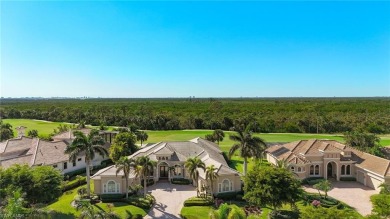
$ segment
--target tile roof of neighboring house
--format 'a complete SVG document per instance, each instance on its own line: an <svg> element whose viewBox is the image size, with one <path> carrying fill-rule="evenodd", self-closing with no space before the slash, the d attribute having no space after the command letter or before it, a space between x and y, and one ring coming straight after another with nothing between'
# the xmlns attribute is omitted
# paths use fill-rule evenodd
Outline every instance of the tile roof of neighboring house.
<svg viewBox="0 0 390 219"><path fill-rule="evenodd" d="M222 152L217 144L208 141L201 138L196 138L188 141L172 142L160 142L152 145L148 145L143 147L137 152L130 156L132 158L136 158L142 156L149 156L153 160L157 160L155 155L164 154L171 154L171 159L167 162L172 161L186 161L190 157L199 157L207 166L212 164L218 169L217 173L221 175L228 174L240 174L237 171L229 167L224 158ZM112 175L116 168L113 166L104 169L96 173L93 178L97 179L101 176L107 176ZM200 177L204 176L204 171L200 169ZM112 169L111 172L107 170Z"/></svg>
<svg viewBox="0 0 390 219"><path fill-rule="evenodd" d="M22 136L22 137L11 139L4 141L0 143L0 154L17 152L18 151L29 150L33 141L33 138L27 137Z"/></svg>
<svg viewBox="0 0 390 219"><path fill-rule="evenodd" d="M351 151L351 157L341 155L340 160L343 161L354 161L356 166L365 169L383 176L390 176L390 160L382 158L363 152L351 147L345 145L341 143L334 140L318 140L315 139L311 140L304 140L287 143L287 144L272 146L266 149L267 153L271 154L278 159L287 159L291 163L310 163L310 159L305 156L321 155L325 152L333 152L340 153L344 151Z"/></svg>

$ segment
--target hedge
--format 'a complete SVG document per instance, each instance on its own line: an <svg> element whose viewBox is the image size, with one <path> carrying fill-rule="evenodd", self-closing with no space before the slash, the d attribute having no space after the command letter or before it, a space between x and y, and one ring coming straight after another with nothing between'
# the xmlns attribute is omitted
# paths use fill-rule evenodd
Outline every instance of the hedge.
<svg viewBox="0 0 390 219"><path fill-rule="evenodd" d="M302 180L302 184L306 184L313 185L318 183L319 182L325 178L322 177L310 177L306 178Z"/></svg>
<svg viewBox="0 0 390 219"><path fill-rule="evenodd" d="M109 202L118 202L123 201L124 197L125 199L125 194L102 194L101 193L100 198L104 203Z"/></svg>
<svg viewBox="0 0 390 219"><path fill-rule="evenodd" d="M153 185L155 183L154 179L147 179L146 185L149 186ZM143 184L142 183L142 185L143 185Z"/></svg>
<svg viewBox="0 0 390 219"><path fill-rule="evenodd" d="M237 196L238 195L242 193L240 192L226 192L224 193L219 193L216 195L214 196L217 198L225 200L235 200Z"/></svg>
<svg viewBox="0 0 390 219"><path fill-rule="evenodd" d="M173 178L172 180L171 178L171 183L174 184L184 185L188 185L191 184L191 180L182 178Z"/></svg>
<svg viewBox="0 0 390 219"><path fill-rule="evenodd" d="M64 179L70 179L75 176L77 175L84 174L86 173L86 169L85 167L74 171L69 172L64 174ZM94 166L91 174L92 176L92 173L104 168L113 163L110 159L109 160L105 160L101 162L101 165Z"/></svg>
<svg viewBox="0 0 390 219"><path fill-rule="evenodd" d="M141 196L132 196L127 199L123 199L123 201L127 203L144 209L148 209L153 205L154 201L154 197L150 195L147 195L146 198L145 198Z"/></svg>
<svg viewBox="0 0 390 219"><path fill-rule="evenodd" d="M206 199L198 197L193 197L188 199L184 202L184 206L186 207L193 206L210 206L214 204L210 199Z"/></svg>
<svg viewBox="0 0 390 219"><path fill-rule="evenodd" d="M340 181L356 181L356 178L354 177L340 177Z"/></svg>
<svg viewBox="0 0 390 219"><path fill-rule="evenodd" d="M62 188L63 192L65 192L72 189L79 187L81 185L87 184L86 183L86 177L82 177L82 178L79 179L81 180L76 180L78 179L69 182Z"/></svg>

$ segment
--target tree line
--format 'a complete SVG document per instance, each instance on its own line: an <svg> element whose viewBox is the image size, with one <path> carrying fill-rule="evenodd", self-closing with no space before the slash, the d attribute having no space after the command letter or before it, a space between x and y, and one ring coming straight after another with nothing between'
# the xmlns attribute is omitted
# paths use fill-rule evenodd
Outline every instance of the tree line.
<svg viewBox="0 0 390 219"><path fill-rule="evenodd" d="M210 129L230 130L239 125L246 126L250 124L255 132L270 133L284 132L297 133L338 133L351 131L357 128L361 128L370 133L390 133L390 98L266 98L212 99L88 99L84 100L76 99L66 99L62 100L52 99L45 100L17 99L2 99L0 107L0 118L14 118L37 119L59 122L84 123L98 126L103 125L121 126L126 127L133 123L141 129L150 130Z"/></svg>

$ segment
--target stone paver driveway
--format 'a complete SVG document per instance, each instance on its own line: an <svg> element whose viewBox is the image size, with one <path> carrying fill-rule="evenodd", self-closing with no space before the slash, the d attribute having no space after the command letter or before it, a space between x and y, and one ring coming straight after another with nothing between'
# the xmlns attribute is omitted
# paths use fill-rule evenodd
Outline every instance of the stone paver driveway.
<svg viewBox="0 0 390 219"><path fill-rule="evenodd" d="M370 201L370 196L374 194L378 194L379 192L375 190L356 182L342 182L332 181L333 189L327 193L328 195L345 203L355 208L358 212L364 216L370 214L372 209L372 205ZM305 187L305 190L309 192L316 193L319 191L311 187Z"/></svg>
<svg viewBox="0 0 390 219"><path fill-rule="evenodd" d="M180 212L184 202L188 198L196 196L196 188L191 185L175 185L168 182L157 182L156 184L148 188L148 192L154 196L156 200L155 204L149 212L144 218L147 219L153 218L170 219L177 219L181 218L180 216Z"/></svg>

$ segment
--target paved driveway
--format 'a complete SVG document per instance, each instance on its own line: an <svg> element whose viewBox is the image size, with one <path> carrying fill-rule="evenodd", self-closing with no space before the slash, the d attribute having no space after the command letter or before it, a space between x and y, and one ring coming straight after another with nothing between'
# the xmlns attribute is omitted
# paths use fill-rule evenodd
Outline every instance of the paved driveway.
<svg viewBox="0 0 390 219"><path fill-rule="evenodd" d="M147 219L153 218L170 219L180 219L180 212L184 202L188 198L196 196L196 188L190 185L175 185L168 182L157 182L156 184L148 188L148 192L152 194L156 198L156 203L149 212L144 218Z"/></svg>
<svg viewBox="0 0 390 219"><path fill-rule="evenodd" d="M344 202L352 207L354 207L358 212L364 216L370 214L372 209L372 205L370 201L370 196L374 194L378 194L379 192L375 190L356 182L344 182L338 181L340 182L332 181L333 189L327 193L328 195L337 199ZM309 192L317 193L317 190L310 187L305 187L305 190Z"/></svg>

